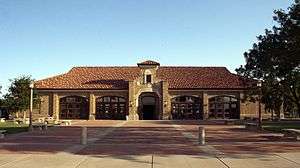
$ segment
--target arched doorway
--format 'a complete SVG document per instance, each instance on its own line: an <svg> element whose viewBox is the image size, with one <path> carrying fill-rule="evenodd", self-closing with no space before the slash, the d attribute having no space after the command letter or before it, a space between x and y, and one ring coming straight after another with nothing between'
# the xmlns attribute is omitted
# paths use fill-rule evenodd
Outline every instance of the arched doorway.
<svg viewBox="0 0 300 168"><path fill-rule="evenodd" d="M67 97L60 98L60 119L88 119L89 113L89 106L88 99L84 97L78 96L65 96Z"/></svg>
<svg viewBox="0 0 300 168"><path fill-rule="evenodd" d="M171 110L172 115L172 119L179 120L191 120L202 119L203 117L202 106L202 102L200 98L199 97L191 96L179 96L171 99L171 103L172 111Z"/></svg>
<svg viewBox="0 0 300 168"><path fill-rule="evenodd" d="M142 93L139 97L139 118L143 120L155 120L159 119L159 101L158 96L154 93L149 92L145 93Z"/></svg>
<svg viewBox="0 0 300 168"><path fill-rule="evenodd" d="M127 112L126 103L126 99L122 97L114 96L103 96L105 97L100 97L96 99L96 119L108 119L121 120L125 120L126 118Z"/></svg>
<svg viewBox="0 0 300 168"><path fill-rule="evenodd" d="M240 118L239 103L238 99L234 97L228 96L216 96L209 99L209 118L213 118L230 119L238 119Z"/></svg>

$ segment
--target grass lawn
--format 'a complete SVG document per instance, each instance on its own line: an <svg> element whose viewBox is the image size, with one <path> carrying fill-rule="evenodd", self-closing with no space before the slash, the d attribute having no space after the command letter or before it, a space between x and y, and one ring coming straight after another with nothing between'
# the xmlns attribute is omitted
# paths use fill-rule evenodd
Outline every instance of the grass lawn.
<svg viewBox="0 0 300 168"><path fill-rule="evenodd" d="M283 128L284 129L300 129L300 122L274 122L270 123L264 123L263 125L263 129L274 132L281 132Z"/></svg>
<svg viewBox="0 0 300 168"><path fill-rule="evenodd" d="M13 122L12 122L6 121L8 122L0 123L0 130L7 130L7 133L10 134L16 133L23 132L28 130L28 124L16 124Z"/></svg>

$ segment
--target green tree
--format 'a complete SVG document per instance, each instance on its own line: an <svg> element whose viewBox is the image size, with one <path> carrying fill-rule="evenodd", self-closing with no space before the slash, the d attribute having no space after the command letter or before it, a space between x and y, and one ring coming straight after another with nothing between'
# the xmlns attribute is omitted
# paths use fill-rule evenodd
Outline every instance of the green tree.
<svg viewBox="0 0 300 168"><path fill-rule="evenodd" d="M277 25L272 28L272 30L266 30L264 35L257 36L258 41L249 51L244 53L246 64L235 70L244 77L258 79L263 81L262 94L262 101L266 104L266 108L277 111L279 111L281 104L292 106L299 114L300 108L300 0L295 0L293 4L289 7L287 11L281 10L275 10L273 19L277 22Z"/></svg>
<svg viewBox="0 0 300 168"><path fill-rule="evenodd" d="M11 82L11 84L8 89L8 93L4 96L5 100L5 104L9 109L12 112L24 111L28 109L29 108L30 100L30 90L29 86L32 81L33 83L33 78L32 80L30 76L21 76L21 77L10 80Z"/></svg>
<svg viewBox="0 0 300 168"><path fill-rule="evenodd" d="M1 96L2 92L1 93L2 86L0 84L0 107L3 106L3 100Z"/></svg>

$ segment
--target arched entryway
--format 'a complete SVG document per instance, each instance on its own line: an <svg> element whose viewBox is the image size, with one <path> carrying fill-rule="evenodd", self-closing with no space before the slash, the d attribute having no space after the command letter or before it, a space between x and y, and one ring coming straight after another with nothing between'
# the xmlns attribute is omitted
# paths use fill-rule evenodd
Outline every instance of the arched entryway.
<svg viewBox="0 0 300 168"><path fill-rule="evenodd" d="M180 96L172 98L171 102L172 112L171 110L172 115L172 119L179 120L190 120L203 119L202 104L202 102L200 98L199 97L191 96Z"/></svg>
<svg viewBox="0 0 300 168"><path fill-rule="evenodd" d="M126 99L122 97L114 96L103 96L105 97L100 97L96 99L96 119L102 119L121 120L125 120L126 118L127 112L126 103Z"/></svg>
<svg viewBox="0 0 300 168"><path fill-rule="evenodd" d="M139 97L139 118L142 120L155 120L159 119L159 98L156 93L148 92L146 93L142 93Z"/></svg>
<svg viewBox="0 0 300 168"><path fill-rule="evenodd" d="M216 96L209 99L209 118L231 119L238 119L240 118L239 103L238 99L234 97L230 96Z"/></svg>
<svg viewBox="0 0 300 168"><path fill-rule="evenodd" d="M89 113L89 106L88 99L84 97L78 96L65 96L67 97L60 98L60 119L88 119Z"/></svg>

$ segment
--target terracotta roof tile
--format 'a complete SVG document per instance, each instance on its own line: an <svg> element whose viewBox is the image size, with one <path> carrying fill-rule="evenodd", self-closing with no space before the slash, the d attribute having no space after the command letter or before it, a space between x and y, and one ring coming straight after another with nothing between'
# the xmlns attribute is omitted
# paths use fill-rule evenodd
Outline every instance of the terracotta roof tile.
<svg viewBox="0 0 300 168"><path fill-rule="evenodd" d="M128 89L128 81L133 80L138 78L141 72L139 67L73 67L68 73L50 78L45 79L41 80L35 82L35 87L39 89ZM159 67L157 73L157 77L162 80L167 81L170 89L240 89L244 88L244 80L240 77L236 75L231 73L224 67Z"/></svg>
<svg viewBox="0 0 300 168"><path fill-rule="evenodd" d="M147 61L144 61L140 63L138 63L139 67L141 65L158 65L159 67L160 63L150 60L145 60Z"/></svg>

